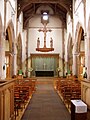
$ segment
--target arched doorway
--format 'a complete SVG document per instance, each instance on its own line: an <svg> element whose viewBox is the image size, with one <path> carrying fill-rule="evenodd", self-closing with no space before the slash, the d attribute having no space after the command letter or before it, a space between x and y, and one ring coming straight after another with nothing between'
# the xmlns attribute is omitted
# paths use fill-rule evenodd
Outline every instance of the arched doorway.
<svg viewBox="0 0 90 120"><path fill-rule="evenodd" d="M85 66L85 44L84 35L84 31L82 27L80 25L79 23L77 27L78 27L77 30L78 28L77 33L76 46L76 74L80 80L81 79L83 78L83 74Z"/></svg>
<svg viewBox="0 0 90 120"><path fill-rule="evenodd" d="M14 41L13 43L14 39L14 28L12 22L10 22L6 30L6 34L5 45L5 57L6 71L6 79L7 79L11 78L14 74Z"/></svg>
<svg viewBox="0 0 90 120"><path fill-rule="evenodd" d="M17 45L17 71L21 69L22 69L22 41L20 33L18 36Z"/></svg>
<svg viewBox="0 0 90 120"><path fill-rule="evenodd" d="M68 64L67 67L67 72L73 73L72 72L72 66L73 62L72 49L73 51L72 38L70 34L69 33L68 45L67 50L68 51L67 55L68 53L67 58L68 62L66 63Z"/></svg>

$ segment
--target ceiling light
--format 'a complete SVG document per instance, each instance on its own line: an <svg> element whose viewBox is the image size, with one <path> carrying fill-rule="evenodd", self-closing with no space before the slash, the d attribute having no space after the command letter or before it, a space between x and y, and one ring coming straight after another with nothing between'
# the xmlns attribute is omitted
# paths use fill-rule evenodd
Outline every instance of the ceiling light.
<svg viewBox="0 0 90 120"><path fill-rule="evenodd" d="M43 14L43 20L48 20L48 15L45 11Z"/></svg>

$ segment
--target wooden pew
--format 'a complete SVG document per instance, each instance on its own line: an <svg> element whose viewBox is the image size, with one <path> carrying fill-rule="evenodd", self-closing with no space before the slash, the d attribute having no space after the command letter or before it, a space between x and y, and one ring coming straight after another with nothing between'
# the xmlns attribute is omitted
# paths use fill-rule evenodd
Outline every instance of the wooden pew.
<svg viewBox="0 0 90 120"><path fill-rule="evenodd" d="M7 80L1 80L0 83L0 120L14 120L14 80L10 80L6 81Z"/></svg>
<svg viewBox="0 0 90 120"><path fill-rule="evenodd" d="M69 108L70 102L73 98L74 99L81 99L81 85L80 81L71 79L63 78L62 79L58 79L56 83L56 89L58 92L60 96L66 105L67 103L68 105Z"/></svg>
<svg viewBox="0 0 90 120"><path fill-rule="evenodd" d="M18 79L15 81L14 90L14 104L15 116L15 120L16 118L19 114L19 110L21 109L21 110L25 108L25 106L28 101L32 96L33 93L36 89L36 79L26 78L22 78L24 79Z"/></svg>

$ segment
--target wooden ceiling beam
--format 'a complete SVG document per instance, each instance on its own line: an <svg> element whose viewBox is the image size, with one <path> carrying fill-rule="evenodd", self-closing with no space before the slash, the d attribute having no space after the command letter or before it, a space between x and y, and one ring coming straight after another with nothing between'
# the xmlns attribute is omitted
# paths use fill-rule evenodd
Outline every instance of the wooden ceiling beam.
<svg viewBox="0 0 90 120"><path fill-rule="evenodd" d="M66 11L70 11L70 7L71 3L72 0L66 1L68 0L21 0L23 1L19 0L18 1L18 14L19 12L18 17L19 17L20 12L24 10L24 8L33 3L35 4L36 3L50 3L57 4L61 5L65 10L66 8Z"/></svg>
<svg viewBox="0 0 90 120"><path fill-rule="evenodd" d="M70 8L72 5L72 0L19 0L17 1L18 5L17 4L18 8L17 6L18 17L17 15L18 18L22 10L23 14L23 18L24 22L23 20L24 25L24 29L26 27L29 20L31 18L35 15L36 15L36 12L38 8L42 5L46 4L53 9L54 13L54 15L58 15L61 20L61 17L64 21L65 23L66 21L66 16L67 12L70 12L70 14L72 14L71 11L72 12Z"/></svg>

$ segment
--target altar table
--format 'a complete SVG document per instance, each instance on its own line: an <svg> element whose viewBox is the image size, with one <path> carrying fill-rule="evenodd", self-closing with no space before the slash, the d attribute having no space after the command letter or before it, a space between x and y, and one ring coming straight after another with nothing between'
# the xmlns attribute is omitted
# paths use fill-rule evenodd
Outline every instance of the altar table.
<svg viewBox="0 0 90 120"><path fill-rule="evenodd" d="M35 73L36 77L53 77L54 75L54 71L52 70L39 70L35 71Z"/></svg>

